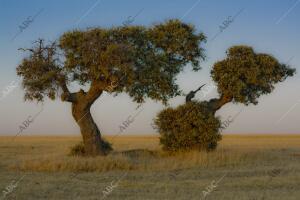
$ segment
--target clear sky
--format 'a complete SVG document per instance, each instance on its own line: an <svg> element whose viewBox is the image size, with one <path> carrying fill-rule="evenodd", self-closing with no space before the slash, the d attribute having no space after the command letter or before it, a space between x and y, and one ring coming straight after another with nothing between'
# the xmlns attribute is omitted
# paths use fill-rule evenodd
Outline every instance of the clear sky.
<svg viewBox="0 0 300 200"><path fill-rule="evenodd" d="M149 25L172 18L178 18L195 25L198 31L204 32L209 39L205 46L207 59L202 65L203 69L196 73L191 71L189 67L177 77L182 90L186 92L197 88L201 84L210 83L210 70L213 63L223 58L228 47L238 44L252 45L256 51L272 54L282 62L288 63L299 71L300 61L300 0L228 0L224 1L214 0L101 0L28 0L24 1L10 0L0 0L0 135L14 135L18 133L23 135L40 134L79 134L79 129L71 115L70 104L59 101L45 101L44 105L23 101L23 93L16 75L16 67L21 60L23 54L16 49L23 47L29 47L36 38L43 38L50 40L57 39L63 32L77 28L84 28L96 26L108 27L113 26L119 26L131 16L134 25ZM282 83L276 85L276 89L269 95L261 97L258 106L247 106L230 103L216 113L224 120L229 119L240 113L223 133L300 133L300 124L299 120L300 108L299 102L300 98L300 85L299 72L295 76ZM92 107L92 113L102 133L107 134L115 134L119 132L119 127L128 116L133 116L139 112L134 121L122 134L148 134L155 133L151 126L152 118L163 108L162 104L148 100L140 109L136 110L137 104L133 103L126 94L114 97L104 93ZM211 86L207 96L200 93L195 97L199 100L212 98L217 94L215 89ZM20 131L20 125L27 120L36 116L33 122L24 130ZM176 97L169 102L174 106L184 103L184 97ZM222 23L229 19L233 19L231 23L219 34Z"/></svg>

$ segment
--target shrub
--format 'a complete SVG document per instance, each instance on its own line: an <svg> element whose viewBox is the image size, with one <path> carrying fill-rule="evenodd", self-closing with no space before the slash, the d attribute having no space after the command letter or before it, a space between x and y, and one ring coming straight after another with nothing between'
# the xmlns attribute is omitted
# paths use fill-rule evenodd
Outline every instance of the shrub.
<svg viewBox="0 0 300 200"><path fill-rule="evenodd" d="M85 154L85 150L83 142L81 142L77 144L76 145L71 147L69 155L72 156L84 156Z"/></svg>
<svg viewBox="0 0 300 200"><path fill-rule="evenodd" d="M174 152L175 151L204 150L208 151L213 150L217 147L217 142L221 140L221 136L219 132L221 125L221 121L210 112L205 102L200 102L192 101L181 105L174 109L172 108L168 108L161 111L157 116L154 123L160 134L160 142L163 147L163 150Z"/></svg>
<svg viewBox="0 0 300 200"><path fill-rule="evenodd" d="M103 138L102 139L101 144L101 148L105 155L109 154L113 149L111 143L110 143Z"/></svg>
<svg viewBox="0 0 300 200"><path fill-rule="evenodd" d="M81 141L80 143L76 144L76 145L71 147L69 155L72 156L85 156L86 154L84 143ZM106 141L103 139L102 138L101 147L101 148L105 154L107 154L113 150L110 143Z"/></svg>

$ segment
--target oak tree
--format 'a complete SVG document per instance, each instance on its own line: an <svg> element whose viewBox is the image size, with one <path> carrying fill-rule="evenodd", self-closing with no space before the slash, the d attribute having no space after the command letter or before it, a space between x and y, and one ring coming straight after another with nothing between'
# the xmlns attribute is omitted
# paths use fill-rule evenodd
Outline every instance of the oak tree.
<svg viewBox="0 0 300 200"><path fill-rule="evenodd" d="M245 105L253 104L257 105L259 96L271 93L274 89L276 83L283 82L288 76L293 76L296 71L295 69L288 66L287 64L281 63L273 56L268 54L255 52L252 47L243 45L233 46L227 50L227 57L223 60L216 62L211 71L211 77L216 84L219 95L219 98L215 98L208 101L208 105L212 112L214 113L226 104L230 102L237 103L241 103Z"/></svg>
<svg viewBox="0 0 300 200"><path fill-rule="evenodd" d="M288 77L294 75L295 69L291 68L286 64L281 63L273 56L268 54L255 52L252 47L241 45L239 46L234 46L228 49L226 58L214 64L211 71L211 76L217 87L219 97L211 99L207 101L202 101L192 100L197 92L199 92L204 85L200 86L197 90L189 92L186 98L186 103L175 108L168 108L161 111L155 120L155 123L161 135L160 141L164 149L169 151L188 150L194 149L201 150L212 150L216 148L218 142L221 138L220 132L223 127L219 118L215 116L215 113L226 104L231 102L236 103L241 103L245 105L253 104L257 105L259 96L273 92L276 83L283 82Z"/></svg>
<svg viewBox="0 0 300 200"><path fill-rule="evenodd" d="M125 92L136 102L141 103L148 98L166 103L169 99L180 94L180 90L176 82L176 75L183 70L187 63L191 64L194 71L200 70L199 61L204 60L204 53L201 45L205 40L205 36L195 30L194 26L175 19L150 26L126 26L107 28L91 28L84 30L75 30L64 33L57 41L47 43L41 39L37 40L32 48L21 49L28 53L17 68L17 74L22 77L22 84L25 91L25 100L34 101L44 101L46 96L53 100L59 98L63 101L71 103L73 116L80 128L83 139L84 148L87 155L106 155L111 148L109 143L104 141L97 126L92 117L90 110L93 103L105 92L117 94ZM76 83L78 90L74 92L70 91L70 84Z"/></svg>

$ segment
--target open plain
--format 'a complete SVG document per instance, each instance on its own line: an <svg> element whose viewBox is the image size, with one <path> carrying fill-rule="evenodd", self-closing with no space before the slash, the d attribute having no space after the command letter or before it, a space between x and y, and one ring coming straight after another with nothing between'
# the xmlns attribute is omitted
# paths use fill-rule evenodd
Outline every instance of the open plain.
<svg viewBox="0 0 300 200"><path fill-rule="evenodd" d="M215 152L193 152L170 155L161 151L158 136L130 136L106 137L113 145L114 151L106 157L76 157L68 156L71 147L80 141L80 137L28 136L19 136L14 139L10 137L0 137L0 184L2 199L30 199L34 200L41 199L92 199L195 199L250 200L300 200L300 135L225 135Z"/></svg>

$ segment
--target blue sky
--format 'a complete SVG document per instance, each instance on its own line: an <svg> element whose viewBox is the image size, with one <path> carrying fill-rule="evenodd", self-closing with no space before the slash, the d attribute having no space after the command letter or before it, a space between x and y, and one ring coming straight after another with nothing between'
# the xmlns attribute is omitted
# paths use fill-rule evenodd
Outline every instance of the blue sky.
<svg viewBox="0 0 300 200"><path fill-rule="evenodd" d="M9 0L0 0L0 94L17 79L15 69L24 54L16 49L23 47L29 47L36 38L44 38L48 40L55 40L64 32L72 29L99 26L103 27L120 26L128 17L137 15L132 24L141 25L149 25L173 18L178 18L195 25L198 31L203 31L208 38L208 42L205 46L207 59L202 65L203 69L196 73L191 72L189 66L178 77L178 82L184 92L197 88L201 84L211 82L209 72L214 62L224 58L226 49L233 45L244 44L253 46L257 52L271 53L282 62L287 62L299 71L300 33L300 0L254 0L250 1L242 0L229 0L225 1L209 0L166 0L162 1L156 0L149 1L143 0L99 0L66 0L62 1L54 0L29 0L25 1ZM300 83L299 74L296 75L283 83L278 84L272 94L261 97L258 106L247 106L236 104L228 104L217 113L223 120L233 117L243 108L241 112L223 133L299 133L300 127L299 119L300 105L298 107ZM21 131L19 127L27 119L39 113L32 123L21 134L27 135L36 134L79 134L79 129L72 118L70 104L57 101L45 101L41 112L42 105L31 102L23 102L23 90L18 85L2 98L0 98L0 135L14 135ZM139 114L123 134L148 134L155 133L150 124L157 112L163 108L161 104L148 100L140 110L135 110L137 104L131 102L127 95L123 94L114 98L106 93L97 100L92 108L92 113L101 131L105 134L115 134L119 132L119 127L128 116L132 116L139 112ZM220 30L220 26L227 19L236 15L240 10L240 13L214 40L210 41ZM20 25L30 18L39 13L27 26L21 33L14 37L20 30ZM175 106L184 102L184 97L177 97L170 101L171 105ZM214 87L204 98L208 99L216 96L216 92ZM198 94L197 98L202 100L204 95Z"/></svg>

